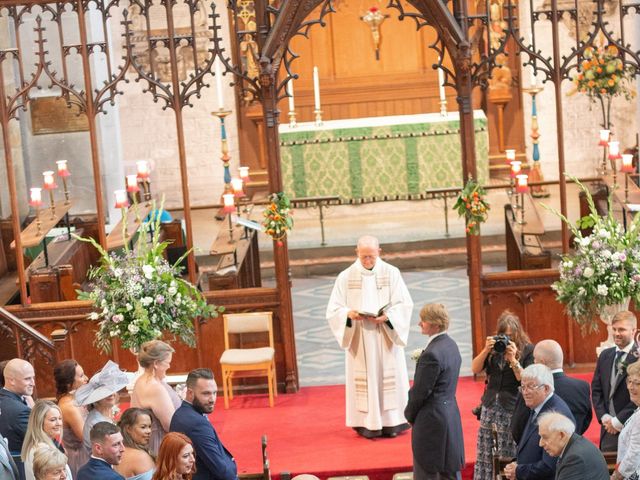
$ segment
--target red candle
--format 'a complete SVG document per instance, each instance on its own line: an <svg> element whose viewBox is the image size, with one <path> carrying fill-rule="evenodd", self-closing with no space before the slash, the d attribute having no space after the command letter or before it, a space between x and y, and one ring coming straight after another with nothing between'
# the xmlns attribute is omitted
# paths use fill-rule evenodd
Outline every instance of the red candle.
<svg viewBox="0 0 640 480"><path fill-rule="evenodd" d="M598 145L601 146L607 146L610 136L610 131L605 129L601 129L599 133L599 141Z"/></svg>
<svg viewBox="0 0 640 480"><path fill-rule="evenodd" d="M514 149L506 149L505 151L507 162L508 164L516 159L516 150Z"/></svg>
<svg viewBox="0 0 640 480"><path fill-rule="evenodd" d="M129 174L131 175L126 175L126 180L127 192L134 193L139 191L140 190L138 186L138 178L137 174Z"/></svg>
<svg viewBox="0 0 640 480"><path fill-rule="evenodd" d="M245 184L250 181L249 172L250 167L246 166L240 166L239 169L239 175Z"/></svg>
<svg viewBox="0 0 640 480"><path fill-rule="evenodd" d="M234 202L235 195L232 193L227 193L222 195L224 204L223 211L226 213L230 213L235 211L235 200Z"/></svg>
<svg viewBox="0 0 640 480"><path fill-rule="evenodd" d="M609 151L609 159L611 160L615 160L621 158L620 155L620 150L619 141L610 141L609 143L608 141Z"/></svg>
<svg viewBox="0 0 640 480"><path fill-rule="evenodd" d="M149 165L148 161L144 160L141 160L136 162L137 170L137 177L142 180L145 180L149 178L150 172Z"/></svg>
<svg viewBox="0 0 640 480"><path fill-rule="evenodd" d="M38 207L42 205L42 189L37 187L32 187L34 188L30 188L30 200L29 204L34 207Z"/></svg>
<svg viewBox="0 0 640 480"><path fill-rule="evenodd" d="M114 191L115 203L115 208L125 208L129 206L129 203L126 190L116 190Z"/></svg>
<svg viewBox="0 0 640 480"><path fill-rule="evenodd" d="M517 175L520 174L522 167L522 162L520 161L515 161L515 160L510 162L511 166L511 178L516 178Z"/></svg>
<svg viewBox="0 0 640 480"><path fill-rule="evenodd" d="M633 155L631 154L623 154L622 157L622 161L621 172L626 173L633 173L635 169L634 170L633 161Z"/></svg>
<svg viewBox="0 0 640 480"><path fill-rule="evenodd" d="M65 178L70 176L70 173L68 169L67 160L60 160L56 161L57 166L58 174L61 178Z"/></svg>
<svg viewBox="0 0 640 480"><path fill-rule="evenodd" d="M240 198L245 196L243 189L243 179L241 178L232 178L231 183L232 189L236 197Z"/></svg>
<svg viewBox="0 0 640 480"><path fill-rule="evenodd" d="M43 171L44 183L44 189L48 190L52 190L57 188L57 186L55 183L54 176L54 172L52 171L45 171L44 173Z"/></svg>
<svg viewBox="0 0 640 480"><path fill-rule="evenodd" d="M518 174L520 175L516 175L516 192L519 193L526 193L529 191L528 180L528 175L526 174Z"/></svg>

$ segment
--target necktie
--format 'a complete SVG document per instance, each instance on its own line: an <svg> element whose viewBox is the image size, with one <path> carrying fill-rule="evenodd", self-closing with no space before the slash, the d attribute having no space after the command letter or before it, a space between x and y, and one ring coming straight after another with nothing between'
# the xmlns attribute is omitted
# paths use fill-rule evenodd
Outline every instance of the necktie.
<svg viewBox="0 0 640 480"><path fill-rule="evenodd" d="M623 350L620 350L616 352L615 364L615 368L616 374L617 375L620 368L620 366L622 362L622 358L625 353Z"/></svg>

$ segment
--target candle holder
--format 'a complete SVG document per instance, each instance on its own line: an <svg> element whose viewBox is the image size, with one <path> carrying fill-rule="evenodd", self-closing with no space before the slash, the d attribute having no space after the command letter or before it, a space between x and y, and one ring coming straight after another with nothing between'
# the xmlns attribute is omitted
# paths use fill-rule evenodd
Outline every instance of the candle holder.
<svg viewBox="0 0 640 480"><path fill-rule="evenodd" d="M42 235L42 226L40 218L40 208L42 204L41 195L41 188L34 187L30 189L30 199L29 203L35 210L36 214L35 219L36 217L36 224L37 230L36 235L38 236Z"/></svg>
<svg viewBox="0 0 640 480"><path fill-rule="evenodd" d="M613 189L617 188L617 168L616 161L621 158L620 151L620 142L616 141L608 141L608 147L609 153L608 157L611 165L613 178Z"/></svg>
<svg viewBox="0 0 640 480"><path fill-rule="evenodd" d="M127 214L127 208L129 207L129 203L127 195L127 190L114 190L115 208L119 208L121 211L122 234L125 241L128 239Z"/></svg>
<svg viewBox="0 0 640 480"><path fill-rule="evenodd" d="M323 125L322 114L324 112L320 109L316 109L314 110L315 122L315 126L321 126Z"/></svg>
<svg viewBox="0 0 640 480"><path fill-rule="evenodd" d="M633 158L633 154L622 154L622 160L621 173L623 173L625 177L625 203L628 203L629 177L629 174L634 173Z"/></svg>
<svg viewBox="0 0 640 480"><path fill-rule="evenodd" d="M70 176L70 172L69 172L67 164L67 160L60 160L56 162L58 169L58 175L62 180L63 184L63 188L65 199L65 203L67 206L70 202L70 196L67 185L66 178Z"/></svg>
<svg viewBox="0 0 640 480"><path fill-rule="evenodd" d="M290 128L294 128L297 126L296 115L295 111L294 110L290 110L288 113L289 121L289 126Z"/></svg>
<svg viewBox="0 0 640 480"><path fill-rule="evenodd" d="M444 117L445 117L448 115L447 108L447 102L446 98L439 100L440 110L440 115Z"/></svg>
<svg viewBox="0 0 640 480"><path fill-rule="evenodd" d="M519 223L517 224L524 225L527 223L525 219L524 197L524 193L520 193L520 197L521 209L520 207L521 215L521 220L517 222Z"/></svg>
<svg viewBox="0 0 640 480"><path fill-rule="evenodd" d="M233 226L232 222L231 215L235 210L235 197L234 193L225 193L222 195L223 201L223 210L225 214L227 214L228 219L229 241L228 243L232 244L236 242L235 241L233 231Z"/></svg>
<svg viewBox="0 0 640 480"><path fill-rule="evenodd" d="M609 129L601 129L599 133L599 140L598 145L603 147L603 152L602 161L598 173L603 177L607 172L607 151L611 133Z"/></svg>
<svg viewBox="0 0 640 480"><path fill-rule="evenodd" d="M231 114L231 110L225 110L222 106L217 110L210 113L219 119L220 123L221 145L221 159L223 167L223 176L224 186L222 200L224 200L224 195L232 192L230 168L230 159L227 136L225 122L225 118ZM224 220L224 215L219 212L216 215L216 219L220 220Z"/></svg>
<svg viewBox="0 0 640 480"><path fill-rule="evenodd" d="M532 140L533 149L532 156L533 164L529 171L530 178L531 182L539 183L545 181L540 166L539 138L540 138L537 110L536 98L539 93L543 91L544 87L537 85L537 80L534 75L531 87L522 90L531 96L532 105L531 118L531 130L530 137ZM532 186L531 189L532 196L539 198L545 197L549 197L550 193L546 187L542 186Z"/></svg>

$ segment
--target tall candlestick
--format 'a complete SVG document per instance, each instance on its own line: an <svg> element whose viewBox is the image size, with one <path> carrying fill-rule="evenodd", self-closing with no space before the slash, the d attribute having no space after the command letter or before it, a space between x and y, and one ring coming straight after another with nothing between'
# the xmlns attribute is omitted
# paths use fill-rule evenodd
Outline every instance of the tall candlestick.
<svg viewBox="0 0 640 480"><path fill-rule="evenodd" d="M320 110L321 106L320 101L320 93L319 78L318 67L314 65L313 70L313 80L314 94L314 98L315 110Z"/></svg>
<svg viewBox="0 0 640 480"><path fill-rule="evenodd" d="M439 93L439 97L441 102L447 101L446 100L446 98L444 82L444 72L442 68L438 68L438 75ZM441 61L441 57L438 57L438 62L440 65Z"/></svg>
<svg viewBox="0 0 640 480"><path fill-rule="evenodd" d="M218 108L220 111L224 110L224 97L223 92L222 71L222 67L220 59L217 57L214 63L215 65L216 88Z"/></svg>

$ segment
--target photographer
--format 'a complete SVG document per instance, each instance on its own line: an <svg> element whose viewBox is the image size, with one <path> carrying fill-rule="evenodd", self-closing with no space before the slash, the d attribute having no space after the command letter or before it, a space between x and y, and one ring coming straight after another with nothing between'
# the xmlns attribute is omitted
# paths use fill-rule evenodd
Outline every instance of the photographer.
<svg viewBox="0 0 640 480"><path fill-rule="evenodd" d="M516 449L509 427L520 383L520 376L523 369L533 363L533 347L517 316L506 309L498 318L496 335L487 337L484 349L472 360L472 370L474 374L486 373L486 387L481 401L480 414L480 425L477 444L477 457L474 473L474 480L489 480L493 478L492 451L492 426L496 425L499 455L505 457L515 457Z"/></svg>

